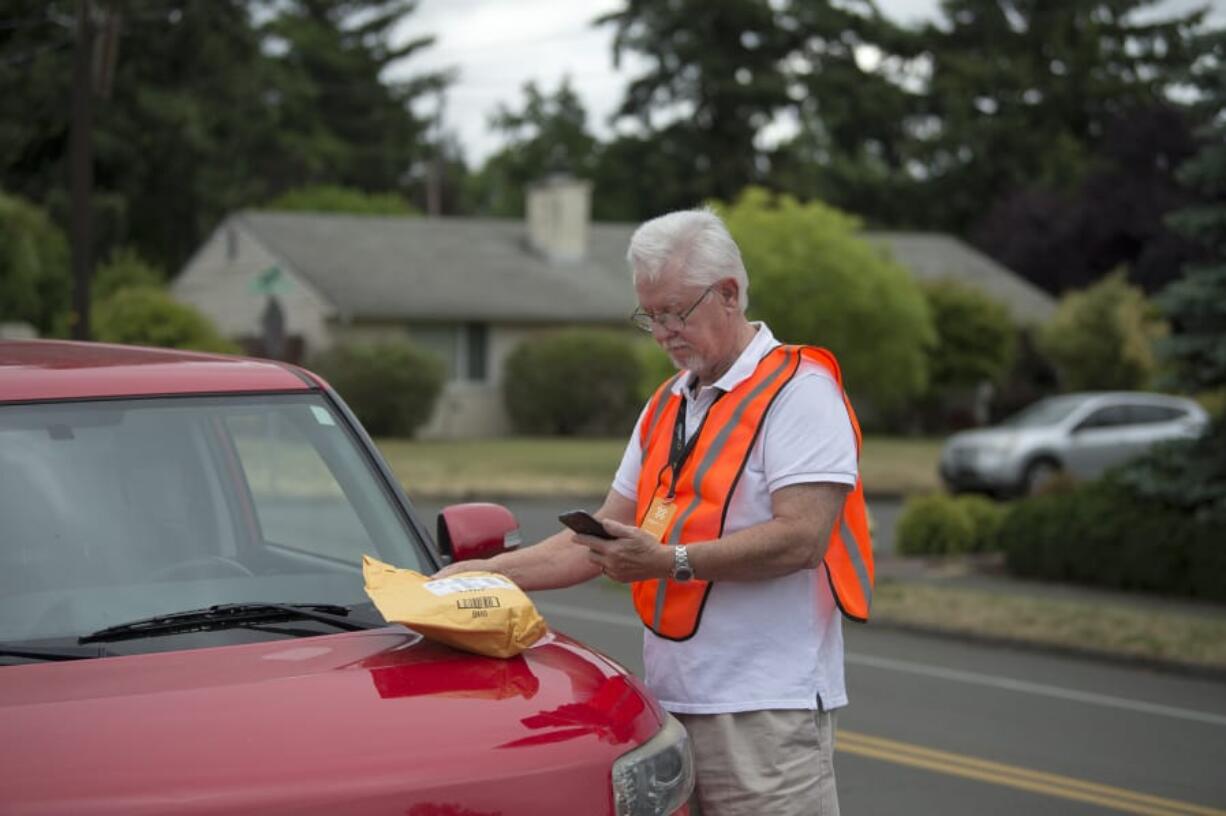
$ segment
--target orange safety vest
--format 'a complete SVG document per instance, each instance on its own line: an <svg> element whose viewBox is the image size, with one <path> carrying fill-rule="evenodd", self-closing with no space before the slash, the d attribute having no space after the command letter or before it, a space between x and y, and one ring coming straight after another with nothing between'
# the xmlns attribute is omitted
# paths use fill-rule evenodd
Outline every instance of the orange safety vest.
<svg viewBox="0 0 1226 816"><path fill-rule="evenodd" d="M805 359L825 367L842 388L841 372L835 357L825 349L803 346L778 346L761 359L753 375L722 396L709 409L677 477L674 499L677 508L661 538L662 545L692 544L717 539L722 535L729 505L767 411ZM823 559L838 608L850 619L862 622L868 620L874 579L874 566L862 484L858 476L854 490L846 497ZM643 623L660 637L680 641L694 636L713 583L696 578L682 583L669 578L633 582L632 590L635 606ZM666 497L673 482L670 454L673 432L682 400L670 391L676 376L663 384L650 401L640 428L642 463L638 484L636 518L641 526L655 497ZM843 396L855 437L858 458L862 440L857 418L844 392Z"/></svg>

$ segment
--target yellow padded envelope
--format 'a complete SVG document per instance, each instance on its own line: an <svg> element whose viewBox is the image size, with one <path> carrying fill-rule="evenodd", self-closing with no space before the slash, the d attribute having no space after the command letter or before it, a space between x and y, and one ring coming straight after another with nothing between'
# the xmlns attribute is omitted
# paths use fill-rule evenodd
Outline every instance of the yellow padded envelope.
<svg viewBox="0 0 1226 816"><path fill-rule="evenodd" d="M396 568L364 554L363 565L366 592L387 622L404 624L426 637L459 649L493 657L513 657L532 645L547 633L547 626L529 597L511 580L496 573L475 571L457 573L441 579L434 579L411 570Z"/></svg>

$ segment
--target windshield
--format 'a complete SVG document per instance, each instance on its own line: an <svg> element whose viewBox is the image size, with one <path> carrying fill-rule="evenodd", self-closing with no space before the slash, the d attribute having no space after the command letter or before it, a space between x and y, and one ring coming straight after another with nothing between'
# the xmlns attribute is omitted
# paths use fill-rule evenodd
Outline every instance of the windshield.
<svg viewBox="0 0 1226 816"><path fill-rule="evenodd" d="M123 400L0 407L0 642L76 636L137 618L218 604L248 602L366 604L360 565L364 553L409 569L432 572L424 549L343 420L319 394Z"/></svg>
<svg viewBox="0 0 1226 816"><path fill-rule="evenodd" d="M1061 396L1042 399L999 423L1003 427L1019 428L1047 426L1053 425L1061 421L1071 414L1076 408L1085 402L1085 397L1077 396Z"/></svg>

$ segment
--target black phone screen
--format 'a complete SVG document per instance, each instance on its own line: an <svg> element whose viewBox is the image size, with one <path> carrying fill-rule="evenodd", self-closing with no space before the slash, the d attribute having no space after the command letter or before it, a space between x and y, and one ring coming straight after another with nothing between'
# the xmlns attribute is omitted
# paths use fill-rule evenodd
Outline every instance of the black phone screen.
<svg viewBox="0 0 1226 816"><path fill-rule="evenodd" d="M586 511L582 510L573 510L559 515L559 520L570 529L579 533L608 540L613 540L615 536L607 532L599 520Z"/></svg>

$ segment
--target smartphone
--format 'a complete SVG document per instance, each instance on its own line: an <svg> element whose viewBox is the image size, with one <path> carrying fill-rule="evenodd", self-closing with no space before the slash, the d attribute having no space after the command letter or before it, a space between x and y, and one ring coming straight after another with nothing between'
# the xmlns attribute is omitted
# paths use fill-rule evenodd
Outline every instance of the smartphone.
<svg viewBox="0 0 1226 816"><path fill-rule="evenodd" d="M576 532L598 538L609 540L617 538L605 530L601 522L585 510L572 510L558 516L559 520L567 527Z"/></svg>

